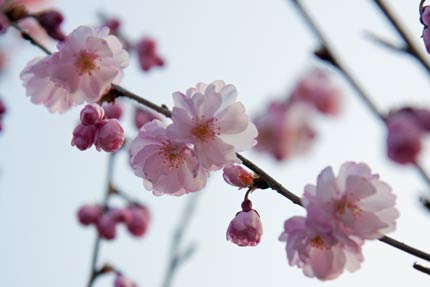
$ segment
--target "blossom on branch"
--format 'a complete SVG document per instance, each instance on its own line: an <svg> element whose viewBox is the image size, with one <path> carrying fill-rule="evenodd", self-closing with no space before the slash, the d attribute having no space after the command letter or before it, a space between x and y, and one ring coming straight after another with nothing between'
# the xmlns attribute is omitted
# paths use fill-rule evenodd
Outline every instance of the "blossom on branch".
<svg viewBox="0 0 430 287"><path fill-rule="evenodd" d="M247 150L256 144L257 130L254 124L249 120L242 103L236 101L237 95L237 89L232 85L227 85L222 81L215 81L208 85L203 83L197 84L196 88L191 88L187 90L186 94L179 92L173 93L174 106L172 113L172 118L173 122L167 129L167 134L173 141L186 144L193 144L196 155L200 163L205 169L212 170L217 170L231 164L238 162L236 152Z"/></svg>

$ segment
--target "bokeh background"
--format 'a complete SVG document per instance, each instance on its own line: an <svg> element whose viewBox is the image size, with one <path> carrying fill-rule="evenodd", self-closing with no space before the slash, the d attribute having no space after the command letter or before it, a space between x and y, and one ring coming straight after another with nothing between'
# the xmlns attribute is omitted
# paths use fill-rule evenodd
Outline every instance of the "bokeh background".
<svg viewBox="0 0 430 287"><path fill-rule="evenodd" d="M0 140L0 286L85 286L90 270L90 257L95 236L95 229L82 227L77 223L76 212L81 205L100 201L105 190L107 155L94 149L82 152L70 146L72 130L77 123L80 109L76 108L64 115L49 114L44 107L32 105L26 96L18 75L26 63L34 57L42 55L40 50L16 38L11 31L0 39L0 46L6 49L10 58L7 73L0 78L0 92L8 107ZM66 18L64 29L69 32L80 24L99 24L96 14L100 12L121 17L124 31L133 40L145 35L154 37L167 63L165 68L142 74L133 58L122 85L153 101L172 106L171 93L178 90L183 91L199 82L210 82L218 78L234 84L250 115L257 115L271 98L284 98L300 76L311 67L324 65L313 58L311 54L317 43L291 4L284 0L225 0L209 1L193 0L123 1L105 0L54 0L51 5L63 11ZM216 286L359 286L381 284L388 286L428 286L428 276L412 269L415 258L379 242L367 242L364 247L365 262L359 272L344 274L334 281L322 282L305 277L300 269L288 265L284 244L277 239L287 218L305 213L272 190L259 190L251 196L265 226L261 244L254 248L240 248L225 240L225 233L229 222L240 208L243 192L223 183L221 171L211 175L207 186L200 194L197 209L185 237L185 243L196 242L197 248L193 257L181 267L171 287ZM397 230L392 236L424 250L430 250L430 214L421 208L417 198L430 190L412 168L392 164L385 156L385 128L369 111L339 74L331 70L344 91L343 111L338 118L316 118L318 138L310 152L303 156L279 163L262 154L251 152L245 154L297 194L301 195L305 184L314 183L318 174L325 166L332 165L336 171L343 162L351 160L365 162L387 182L391 184L398 198L398 207L401 213ZM430 105L429 75L410 57L384 49L365 38L365 31L371 31L398 44L400 40L371 1L309 0L304 2L331 41L332 45L381 110L386 111L404 104ZM142 286L155 287L160 285L166 269L172 235L189 196L178 197L155 197L143 188L141 179L134 176L129 166L127 154L122 152L117 159L114 181L118 187L147 204L151 210L153 219L147 235L141 239L132 238L121 228L116 240L102 243L101 260L113 263ZM420 42L422 26L419 22L417 1L403 0L387 1L415 39ZM133 137L137 134L132 122L133 106L128 104L123 122L127 136ZM430 171L429 147L426 143L421 159L424 166ZM111 275L97 281L96 286L113 286Z"/></svg>

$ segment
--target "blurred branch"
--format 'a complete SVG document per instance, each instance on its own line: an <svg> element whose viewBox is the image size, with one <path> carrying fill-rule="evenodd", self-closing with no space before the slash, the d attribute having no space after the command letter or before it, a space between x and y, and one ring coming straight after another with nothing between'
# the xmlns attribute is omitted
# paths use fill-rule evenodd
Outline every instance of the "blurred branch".
<svg viewBox="0 0 430 287"><path fill-rule="evenodd" d="M323 45L323 53L326 53L332 64L336 66L344 75L345 77L356 90L358 94L379 119L385 122L385 117L380 113L369 99L366 94L354 79L346 70L343 66L339 65L338 60L334 57L330 49L328 49L325 39L310 17L306 13L300 3L296 0L292 0L296 5L304 18L305 18L309 25ZM295 204L302 206L301 202L299 197L284 187L262 169L241 155L237 154L245 166L246 166L267 182L271 189L276 191ZM119 86L113 85L112 89L117 91L116 96L121 96L129 98L170 118L171 113L166 106L159 106ZM424 252L387 236L383 236L380 241L385 243L395 248L422 259L430 262L430 254ZM182 218L175 233L172 243L172 250L176 249L179 245L174 238L181 240L188 223L190 216L189 212L194 210L192 199L189 199L188 208L185 209L185 213ZM97 262L98 250L98 245L96 240L95 249L93 260L93 267ZM173 266L173 271L168 269L167 276L172 276L168 274L175 271L177 266ZM44 47L38 44L37 47ZM177 254L176 251L170 254ZM111 172L109 168L107 173ZM34 38L31 42L35 41Z"/></svg>
<svg viewBox="0 0 430 287"><path fill-rule="evenodd" d="M371 41L372 41L377 44L378 44L383 47L393 51L402 53L407 52L407 47L403 45L403 46L398 45L394 44L387 40L382 38L379 36L373 33L374 32L365 31L364 36Z"/></svg>
<svg viewBox="0 0 430 287"><path fill-rule="evenodd" d="M405 52L414 57L426 70L430 75L430 64L425 56L421 52L417 45L409 35L409 34L399 21L390 10L383 0L373 0L380 10L384 15L403 40L406 46ZM424 2L425 1L421 1L420 9Z"/></svg>

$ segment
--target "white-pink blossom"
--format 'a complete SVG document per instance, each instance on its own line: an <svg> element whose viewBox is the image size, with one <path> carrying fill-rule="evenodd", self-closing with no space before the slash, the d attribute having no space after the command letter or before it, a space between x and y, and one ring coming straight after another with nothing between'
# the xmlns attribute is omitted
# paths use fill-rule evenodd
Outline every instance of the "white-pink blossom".
<svg viewBox="0 0 430 287"><path fill-rule="evenodd" d="M394 230L399 213L395 207L395 196L392 192L391 187L386 183L380 180L378 175L372 173L370 169L366 164L362 163L346 162L341 167L338 176L335 176L331 167L325 168L318 177L317 185L306 185L305 192L302 201L307 210L317 210L319 215L316 219L320 222L331 222L334 233L358 240L373 239L381 238L385 234Z"/></svg>
<svg viewBox="0 0 430 287"><path fill-rule="evenodd" d="M178 196L187 193L201 190L205 186L208 173L199 163L193 150L187 144L173 142L166 134L166 128L164 123L158 120L153 120L142 127L137 136L130 146L130 161L136 175L144 179L144 183L146 188L153 191L155 195L169 194Z"/></svg>
<svg viewBox="0 0 430 287"><path fill-rule="evenodd" d="M222 81L215 81L208 85L201 83L197 84L196 88L187 89L186 95L180 92L173 93L174 106L172 113L173 124L168 127L167 131L168 137L177 142L189 144L193 144L200 163L204 168L214 170L218 169L238 161L236 152L246 150L256 144L257 131L255 125L249 120L242 103L236 101L237 95L237 89L232 85L227 85Z"/></svg>

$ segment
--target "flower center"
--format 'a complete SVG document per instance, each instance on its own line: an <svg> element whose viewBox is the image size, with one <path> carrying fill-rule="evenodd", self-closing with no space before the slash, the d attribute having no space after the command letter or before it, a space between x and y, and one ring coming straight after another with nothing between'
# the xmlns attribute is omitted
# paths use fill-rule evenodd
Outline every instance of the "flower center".
<svg viewBox="0 0 430 287"><path fill-rule="evenodd" d="M183 163L185 159L184 152L183 154L184 149L172 144L167 144L162 147L160 151L160 155L164 158L162 163L167 165L171 168L179 168Z"/></svg>
<svg viewBox="0 0 430 287"><path fill-rule="evenodd" d="M322 249L326 248L325 244L322 238L318 235L316 236L310 241L310 245L313 247L320 249Z"/></svg>
<svg viewBox="0 0 430 287"><path fill-rule="evenodd" d="M214 138L216 133L215 132L215 128L213 122L213 120L207 120L209 121L201 122L197 123L193 129L192 128L192 133L195 137L201 141L205 142L206 141Z"/></svg>
<svg viewBox="0 0 430 287"><path fill-rule="evenodd" d="M79 74L82 75L87 73L91 75L92 71L97 68L96 61L97 57L95 54L89 53L85 51L82 51L76 59L75 61L75 65L78 70Z"/></svg>
<svg viewBox="0 0 430 287"><path fill-rule="evenodd" d="M357 205L352 202L348 201L348 199L344 197L337 203L335 212L336 212L337 215L342 216L348 211L352 213L354 216L358 216L360 215L362 211Z"/></svg>

